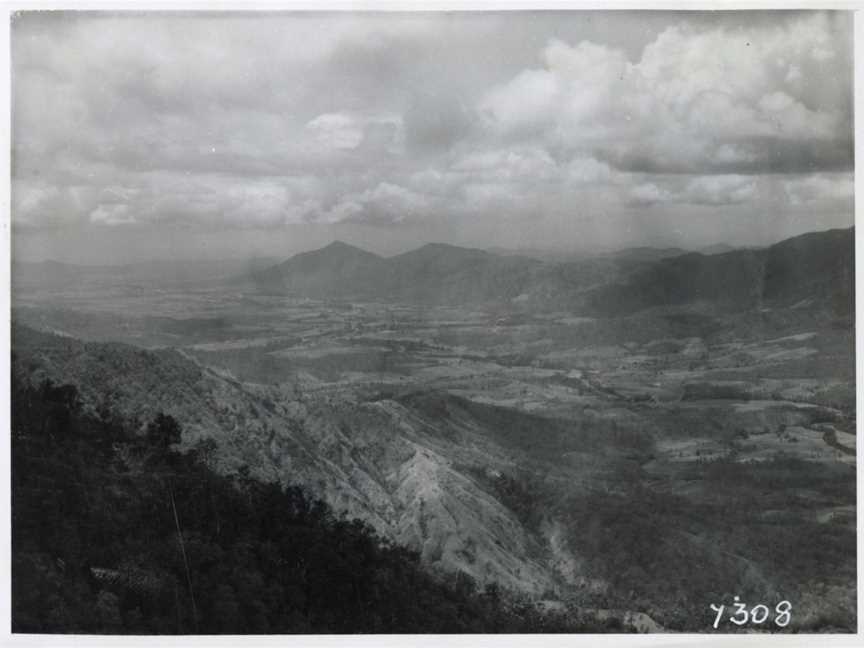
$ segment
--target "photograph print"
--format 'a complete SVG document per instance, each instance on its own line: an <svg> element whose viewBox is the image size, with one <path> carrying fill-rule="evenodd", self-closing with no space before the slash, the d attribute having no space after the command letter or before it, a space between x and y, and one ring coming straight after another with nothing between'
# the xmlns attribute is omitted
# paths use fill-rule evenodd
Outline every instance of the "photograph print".
<svg viewBox="0 0 864 648"><path fill-rule="evenodd" d="M11 329L10 370L11 628L13 634L212 635L551 633L857 633L854 239L853 18L852 11L440 10L419 11L19 11L8 13L11 45Z"/></svg>

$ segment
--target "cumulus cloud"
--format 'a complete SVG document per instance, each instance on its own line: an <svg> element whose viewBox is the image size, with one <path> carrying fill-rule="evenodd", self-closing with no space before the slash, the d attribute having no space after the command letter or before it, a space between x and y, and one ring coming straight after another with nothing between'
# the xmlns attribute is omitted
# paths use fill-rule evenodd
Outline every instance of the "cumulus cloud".
<svg viewBox="0 0 864 648"><path fill-rule="evenodd" d="M851 94L848 44L837 36L837 26L827 14L812 14L780 26L730 30L723 27L694 28L685 24L669 26L646 46L638 60L630 63L622 50L586 41L574 45L553 41L542 51L543 68L523 71L511 80L490 90L479 104L489 128L512 137L542 136L547 142L563 142L572 147L590 149L613 165L628 171L694 173L785 170L798 157L810 157L816 164L851 165ZM789 152L801 151L789 161Z"/></svg>
<svg viewBox="0 0 864 648"><path fill-rule="evenodd" d="M567 164L564 171L571 182L590 184L605 183L611 181L615 174L609 165L590 157L576 157Z"/></svg>
<svg viewBox="0 0 864 648"><path fill-rule="evenodd" d="M346 196L333 207L317 217L313 213L310 218L330 223L357 222L378 225L390 225L409 221L422 216L431 204L430 200L425 196L407 188L389 183L383 182L372 189Z"/></svg>
<svg viewBox="0 0 864 648"><path fill-rule="evenodd" d="M89 218L91 223L108 225L110 226L119 225L127 225L135 223L135 219L129 210L129 206L125 204L107 204L109 205L100 204L90 213Z"/></svg>
<svg viewBox="0 0 864 648"><path fill-rule="evenodd" d="M309 122L306 126L313 134L316 139L323 147L337 149L352 149L357 147L363 139L363 129L352 116L341 113L329 113L320 115Z"/></svg>
<svg viewBox="0 0 864 648"><path fill-rule="evenodd" d="M593 14L561 13L464 15L315 13L272 16L36 13L17 16L12 27L13 224L28 231L69 226L134 233L149 225L212 233L302 226L379 228L376 232L419 231L439 241L469 231L482 247L481 233L534 236L556 246L579 224L606 219L602 229L649 227L639 214L667 210L661 228L698 231L689 215L695 209L737 219L740 237L756 214L807 213L815 230L824 212L851 221L852 182L851 21L846 14L826 12Z"/></svg>
<svg viewBox="0 0 864 648"><path fill-rule="evenodd" d="M822 201L848 201L852 199L854 192L854 176L850 173L841 173L839 174L817 174L810 176L793 178L783 182L783 188L791 204L796 205L818 203Z"/></svg>
<svg viewBox="0 0 864 648"><path fill-rule="evenodd" d="M661 187L654 183L647 182L635 185L629 190L627 198L628 204L635 206L648 206L668 201L672 195L669 191Z"/></svg>
<svg viewBox="0 0 864 648"><path fill-rule="evenodd" d="M629 189L627 203L632 206L648 206L660 203L675 203L708 206L728 206L754 201L758 191L757 181L751 176L734 175L710 175L683 180L677 177L657 179L651 182L642 182Z"/></svg>
<svg viewBox="0 0 864 648"><path fill-rule="evenodd" d="M557 164L546 150L539 148L519 148L517 149L503 149L473 152L459 159L450 167L453 171L462 172L475 178L481 177L498 181L529 181L542 182L558 175L559 171Z"/></svg>
<svg viewBox="0 0 864 648"><path fill-rule="evenodd" d="M687 202L706 205L726 205L742 203L752 199L755 195L757 190L756 183L752 178L744 176L727 175L729 176L706 176L695 179L689 182L684 192Z"/></svg>
<svg viewBox="0 0 864 648"><path fill-rule="evenodd" d="M85 185L57 185L49 181L25 179L14 183L12 193L12 209L16 223L27 227L54 226L81 221L97 205L98 189Z"/></svg>

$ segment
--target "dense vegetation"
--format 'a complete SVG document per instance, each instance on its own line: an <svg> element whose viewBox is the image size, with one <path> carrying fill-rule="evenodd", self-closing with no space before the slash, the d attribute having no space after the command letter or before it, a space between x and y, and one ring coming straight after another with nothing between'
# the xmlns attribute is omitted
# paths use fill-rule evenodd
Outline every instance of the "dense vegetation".
<svg viewBox="0 0 864 648"><path fill-rule="evenodd" d="M836 505L855 505L855 470L841 465L831 475L825 466L791 458L779 458L756 465L742 465L726 457L701 463L691 476L700 495L691 497L647 487L645 475L617 483L614 490L599 489L565 499L560 506L576 553L586 557L586 573L611 583L613 591L630 599L610 601L611 605L644 611L670 629L699 632L711 625L710 603L731 603L733 597L774 604L785 598L793 603L796 629L820 631L855 631L854 599L844 589L855 575L855 529L840 521L820 523L807 514L813 509L808 497L820 497Z"/></svg>
<svg viewBox="0 0 864 648"><path fill-rule="evenodd" d="M417 554L383 540L361 522L337 519L325 504L310 499L301 489L254 481L245 469L230 477L218 475L207 466L215 448L211 440L182 455L174 449L182 430L171 417L159 415L141 432L109 411L89 412L82 407L76 387L45 382L35 387L12 378L12 623L14 632L111 633L246 633L493 632L578 631L585 628L539 613L531 603L512 600L493 586L479 592L468 576L434 577L419 567Z"/></svg>
<svg viewBox="0 0 864 648"><path fill-rule="evenodd" d="M643 612L669 630L704 632L714 621L710 603L730 603L736 595L744 600L775 604L786 598L794 607L794 623L787 631L855 631L854 598L847 589L855 574L855 529L841 518L821 523L812 518L812 498L819 497L836 506L855 506L855 468L838 464L832 467L791 457L779 457L756 464L744 464L726 456L683 467L677 483L691 483L691 496L650 485L650 478L638 468L616 470L614 481L602 478L566 491L551 473L544 476L516 469L509 474L475 470L470 473L514 513L527 528L541 533L544 519L561 519L567 530L566 541L573 554L581 557L580 574L609 585L593 591L589 588L575 589L567 603L578 609L624 609ZM723 631L737 630L729 624Z"/></svg>
<svg viewBox="0 0 864 648"><path fill-rule="evenodd" d="M662 260L631 276L628 282L601 286L589 293L587 304L593 313L605 316L628 315L650 307L689 303L705 300L736 310L759 308L765 303L793 305L807 299L819 299L837 316L847 316L854 312L854 268L854 230L850 228L810 233L788 239L769 247L756 250L737 250L723 254L707 255L693 253Z"/></svg>

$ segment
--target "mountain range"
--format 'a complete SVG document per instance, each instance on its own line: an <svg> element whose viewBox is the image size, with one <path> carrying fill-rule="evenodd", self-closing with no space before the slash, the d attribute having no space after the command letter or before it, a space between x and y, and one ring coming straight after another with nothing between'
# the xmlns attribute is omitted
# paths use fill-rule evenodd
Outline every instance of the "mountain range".
<svg viewBox="0 0 864 648"><path fill-rule="evenodd" d="M699 302L713 302L734 310L783 306L789 307L821 304L838 315L845 316L852 312L854 295L854 230L850 228L807 234L789 239L763 249L733 251L715 255L689 254L661 260L623 282L611 284L589 294L586 304L590 311L606 316L626 315L647 308Z"/></svg>
<svg viewBox="0 0 864 648"><path fill-rule="evenodd" d="M439 243L428 244L410 252L387 258L376 255L338 240L322 249L299 254L280 264L236 278L236 282L262 292L315 297L340 298L358 298L431 303L462 303L509 299L518 296L524 286L528 285L534 273L545 265L540 261L523 257L505 257L477 249L465 248Z"/></svg>
<svg viewBox="0 0 864 648"><path fill-rule="evenodd" d="M854 230L850 228L806 234L760 249L725 250L715 254L639 248L618 254L570 261L550 261L435 243L396 256L384 257L338 241L318 250L299 254L281 263L233 277L230 284L259 292L314 298L369 299L438 305L502 304L546 310L570 310L589 316L616 316L654 307L709 301L737 310L774 305L790 306L809 299L824 303L842 316L852 312Z"/></svg>

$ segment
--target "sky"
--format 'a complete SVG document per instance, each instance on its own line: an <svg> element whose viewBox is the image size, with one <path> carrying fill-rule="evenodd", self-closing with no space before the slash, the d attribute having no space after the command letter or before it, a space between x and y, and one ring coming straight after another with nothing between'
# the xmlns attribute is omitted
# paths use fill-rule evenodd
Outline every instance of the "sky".
<svg viewBox="0 0 864 648"><path fill-rule="evenodd" d="M434 241L478 247L536 248L582 252L645 245L697 248L714 244L763 245L806 232L853 224L852 21L848 12L794 12L536 11L532 12L322 13L161 13L20 12L12 22L12 258L98 264L166 258L283 257L340 239L388 255Z"/></svg>

